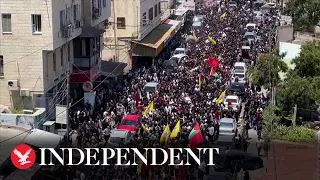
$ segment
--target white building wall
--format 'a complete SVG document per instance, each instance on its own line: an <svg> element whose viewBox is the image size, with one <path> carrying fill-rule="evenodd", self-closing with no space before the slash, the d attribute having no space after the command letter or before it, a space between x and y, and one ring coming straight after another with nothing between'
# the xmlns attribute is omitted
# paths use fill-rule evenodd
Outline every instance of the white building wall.
<svg viewBox="0 0 320 180"><path fill-rule="evenodd" d="M55 49L61 46L67 42L73 39L81 34L81 28L74 28L73 11L73 9L71 13L71 23L67 23L66 26L70 25L71 36L67 38L63 38L61 33L60 18L60 11L65 10L66 14L67 13L67 9L73 6L74 5L79 4L78 15L79 20L82 19L82 11L81 0L51 0L52 6L52 28L52 36L54 41L53 42L53 49ZM41 0L37 0L35 1L39 1Z"/></svg>
<svg viewBox="0 0 320 180"><path fill-rule="evenodd" d="M2 25L2 18L0 18L0 53L3 57L4 63L4 76L0 78L0 104L2 104L10 107L14 106L20 108L28 109L33 108L33 94L42 92L49 90L48 88L53 86L54 77L51 77L53 73L46 71L52 69L53 62L49 60L50 68L48 69L44 69L47 62L42 60L46 59L46 56L43 56L44 52L48 52L58 48L65 44L66 40L58 36L60 29L60 17L59 12L68 5L71 5L71 0L55 0L51 1L35 0L28 0L28 2L21 0L2 0L0 3L0 13L11 13L11 21L12 33L3 33L1 23ZM41 15L41 33L32 34L31 14L37 14ZM67 64L61 65L59 52L56 56L56 76L59 76L67 68ZM19 89L26 89L30 90L30 97L20 97ZM8 80L18 80L19 87L13 88L8 86ZM81 34L81 29L76 29L73 33L73 37L69 39L69 40ZM80 0L74 0L74 3L80 3ZM66 50L64 57L68 57ZM49 76L45 76L48 72Z"/></svg>
<svg viewBox="0 0 320 180"><path fill-rule="evenodd" d="M95 26L96 26L102 22L106 20L108 20L108 19L111 15L111 0L97 0L92 0L94 5L96 6L94 7L98 7L98 1L100 1L102 9L101 14L99 18L95 19L92 20L92 24L90 25ZM105 1L106 5L105 7L104 5L104 1ZM87 8L89 7L85 7L83 8Z"/></svg>
<svg viewBox="0 0 320 180"><path fill-rule="evenodd" d="M114 6L114 10L111 2L111 15L109 19L109 25L106 29L104 36L104 42L105 48L102 54L102 59L105 60L113 59L114 57L119 56L117 61L129 64L131 63L131 58L129 52L130 48L130 44L128 42L129 39L133 39L140 40L147 36L154 28L161 24L161 18L164 13L159 14L150 21L148 21L149 17L149 13L148 12L150 8L154 8L156 4L158 9L159 4L161 0L116 0ZM115 26L116 33L114 31L114 25L113 23L117 21L117 17L124 17L126 20L126 25L125 29L119 29ZM147 24L143 25L143 13L146 13ZM115 43L119 47L115 51ZM115 34L117 38L115 40ZM154 16L154 9L153 14ZM117 41L117 43L114 42Z"/></svg>

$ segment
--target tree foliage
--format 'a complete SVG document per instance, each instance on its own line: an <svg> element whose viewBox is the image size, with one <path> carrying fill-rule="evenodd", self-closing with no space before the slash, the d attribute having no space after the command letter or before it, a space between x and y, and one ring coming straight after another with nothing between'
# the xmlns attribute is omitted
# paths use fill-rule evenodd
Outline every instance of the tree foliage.
<svg viewBox="0 0 320 180"><path fill-rule="evenodd" d="M296 126L286 127L280 123L280 119L276 112L279 111L279 107L272 105L270 105L264 110L263 115L263 134L262 134L264 141L264 150L267 151L269 150L271 140L275 139L296 142L305 142L307 143L314 142L314 136L316 132L314 130L301 126L302 127Z"/></svg>
<svg viewBox="0 0 320 180"><path fill-rule="evenodd" d="M290 16L292 16L293 20L293 23L295 30L307 31L311 28L310 27L315 25L319 23L320 19L320 1L318 0L291 0L286 3L286 5L284 11L284 13Z"/></svg>
<svg viewBox="0 0 320 180"><path fill-rule="evenodd" d="M275 85L279 84L280 80L279 72L286 72L288 68L287 64L283 61L282 60L282 56L278 55L277 51L274 52L269 54L265 54L259 57L258 66L255 68L251 70L251 76L253 84L254 84L268 88L271 86L275 86Z"/></svg>
<svg viewBox="0 0 320 180"><path fill-rule="evenodd" d="M297 72L300 77L311 77L320 76L320 41L311 41L313 42L309 42L306 44L302 45L301 50L299 57L295 58L292 62L295 66L294 70Z"/></svg>
<svg viewBox="0 0 320 180"><path fill-rule="evenodd" d="M282 110L289 111L293 108L295 104L302 106L305 104L307 98L308 98L311 106L311 109L313 104L316 110L316 104L320 102L320 41L314 41L306 44L301 47L300 56L294 59L292 62L294 64L295 68L287 73L286 78L282 84L282 85L277 88L277 94L276 96L277 104Z"/></svg>

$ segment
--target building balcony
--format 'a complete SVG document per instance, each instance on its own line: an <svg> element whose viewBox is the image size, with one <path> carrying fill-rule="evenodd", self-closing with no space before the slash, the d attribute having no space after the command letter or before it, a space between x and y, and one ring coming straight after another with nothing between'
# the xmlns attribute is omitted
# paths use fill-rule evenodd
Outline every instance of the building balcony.
<svg viewBox="0 0 320 180"><path fill-rule="evenodd" d="M76 58L75 56L74 61L73 68L75 71L78 70L89 70L94 66L99 63L100 59L101 60L99 56L96 53L96 55L89 57L78 57Z"/></svg>
<svg viewBox="0 0 320 180"><path fill-rule="evenodd" d="M84 15L84 19L85 25L91 26L95 26L94 27L105 21L110 17L111 13L111 0L83 0L82 3L85 8L83 10Z"/></svg>

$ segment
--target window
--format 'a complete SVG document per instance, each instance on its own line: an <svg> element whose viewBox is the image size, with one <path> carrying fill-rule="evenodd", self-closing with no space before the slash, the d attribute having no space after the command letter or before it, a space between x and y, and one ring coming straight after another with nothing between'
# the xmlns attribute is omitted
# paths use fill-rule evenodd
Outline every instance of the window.
<svg viewBox="0 0 320 180"><path fill-rule="evenodd" d="M106 7L106 0L103 0L103 7Z"/></svg>
<svg viewBox="0 0 320 180"><path fill-rule="evenodd" d="M101 10L101 0L98 0L98 9ZM100 11L99 11L100 13L102 12Z"/></svg>
<svg viewBox="0 0 320 180"><path fill-rule="evenodd" d="M153 19L153 8L150 8L149 11L148 16L149 14L149 21L152 21Z"/></svg>
<svg viewBox="0 0 320 180"><path fill-rule="evenodd" d="M61 60L60 58L61 62L61 66L63 66L64 60L64 54L62 53L64 53L63 49L64 49L63 45L60 49L60 56Z"/></svg>
<svg viewBox="0 0 320 180"><path fill-rule="evenodd" d="M161 14L161 5L159 1L158 6L158 13Z"/></svg>
<svg viewBox="0 0 320 180"><path fill-rule="evenodd" d="M70 61L71 54L70 50L71 52L70 42L69 42L67 47L68 55L67 60Z"/></svg>
<svg viewBox="0 0 320 180"><path fill-rule="evenodd" d="M86 40L84 39L82 39L81 42L82 49L81 54L83 56L87 56L86 51Z"/></svg>
<svg viewBox="0 0 320 180"><path fill-rule="evenodd" d="M4 68L3 57L4 56L0 55L0 76L4 76Z"/></svg>
<svg viewBox="0 0 320 180"><path fill-rule="evenodd" d="M158 13L158 10L157 3L154 7L154 17L157 17Z"/></svg>
<svg viewBox="0 0 320 180"><path fill-rule="evenodd" d="M56 72L56 55L54 50L53 53L53 71Z"/></svg>
<svg viewBox="0 0 320 180"><path fill-rule="evenodd" d="M67 7L67 12L66 19L68 20L66 20L68 25L71 24L72 16L72 10L70 6L68 9Z"/></svg>
<svg viewBox="0 0 320 180"><path fill-rule="evenodd" d="M32 23L32 33L41 32L41 15L31 15Z"/></svg>
<svg viewBox="0 0 320 180"><path fill-rule="evenodd" d="M2 14L2 31L5 33L10 33L12 32L11 21L11 14Z"/></svg>
<svg viewBox="0 0 320 180"><path fill-rule="evenodd" d="M145 11L143 14L142 24L144 27L147 23L147 16Z"/></svg>
<svg viewBox="0 0 320 180"><path fill-rule="evenodd" d="M65 10L61 10L63 11L60 11L60 28L63 28L66 24Z"/></svg>
<svg viewBox="0 0 320 180"><path fill-rule="evenodd" d="M79 6L78 4L74 5L73 6L73 20L78 20L78 16Z"/></svg>
<svg viewBox="0 0 320 180"><path fill-rule="evenodd" d="M123 17L118 17L117 20L117 29L125 29L126 25L125 18Z"/></svg>

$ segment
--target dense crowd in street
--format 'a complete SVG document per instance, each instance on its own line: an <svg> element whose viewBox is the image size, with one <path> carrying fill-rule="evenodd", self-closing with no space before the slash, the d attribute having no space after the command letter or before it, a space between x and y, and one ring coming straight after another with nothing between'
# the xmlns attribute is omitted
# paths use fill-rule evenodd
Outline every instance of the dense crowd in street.
<svg viewBox="0 0 320 180"><path fill-rule="evenodd" d="M71 128L77 132L77 143L79 147L105 146L112 130L116 128L124 116L131 114L136 114L142 117L141 125L136 131L127 147L189 147L188 137L196 122L199 124L205 141L202 146L206 147L214 146L214 141L219 138L219 120L223 117L235 118L239 123L243 122L246 136L250 128L256 128L259 139L257 144L258 154L261 150L262 114L263 109L269 102L269 98L266 93L262 93L262 88L253 85L247 80L245 87L243 107L230 108L224 103L216 103L218 97L230 86L231 82L238 82L238 77L234 75L234 64L238 61L244 61L241 52L241 47L247 45L251 47L251 52L248 65L250 66L259 64L258 59L259 54L267 52L273 47L275 34L268 31L268 27L277 25L277 17L266 13L264 20L256 29L258 39L248 44L243 37L245 26L253 21L254 3L250 1L246 2L238 2L237 8L232 10L228 9L228 2L223 2L217 7L200 7L195 13L204 16L202 28L192 31L189 25L185 24L182 36L186 38L186 34L195 36L197 40L190 40L176 45L187 48L188 59L179 63L177 67L168 74L163 67L155 64L150 67L143 67L133 70L122 80L106 80L97 90L97 95L93 112L89 106L78 107L70 112L71 122ZM171 179L174 174L180 179L195 179L189 167L180 168L173 174L174 169L168 171L168 165L160 168L150 168L137 174L137 166L110 167L104 166L89 166L86 170L80 169L75 172L70 171L70 175L79 179L105 180L130 179L147 179L151 173L156 179ZM171 139L166 143L160 143L160 138L167 124L172 131L180 119L181 125L181 130L178 138ZM160 86L159 91L149 94L149 99L146 93L141 92L140 102L136 102L137 87L143 87L148 82L158 82ZM207 61L209 57L219 60L219 67L215 68L215 76L209 75L212 70ZM143 116L144 111L153 100L154 110ZM226 147L226 149L234 148L246 151L246 145L239 146L236 142L233 147ZM208 172L207 168L199 167L199 171L203 174ZM208 41L208 36L214 39L215 43ZM198 67L194 72L190 70ZM199 79L199 74L204 77ZM225 12L225 17L221 17ZM189 18L193 18L192 14Z"/></svg>

